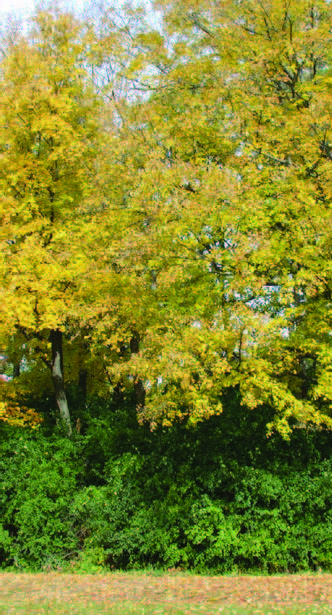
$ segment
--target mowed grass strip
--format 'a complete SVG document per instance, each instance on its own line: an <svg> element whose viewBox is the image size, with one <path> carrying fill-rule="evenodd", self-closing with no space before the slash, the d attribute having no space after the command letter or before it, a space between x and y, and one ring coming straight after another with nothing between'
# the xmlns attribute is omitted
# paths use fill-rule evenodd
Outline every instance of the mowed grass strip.
<svg viewBox="0 0 332 615"><path fill-rule="evenodd" d="M0 615L120 615L231 615L331 615L331 607L324 605L313 605L309 607L294 606L292 607L281 607L276 605L245 607L236 605L230 606L213 607L206 605L184 605L180 606L150 605L143 605L128 603L120 603L116 605L86 604L68 604L57 602L46 602L38 603L29 603L18 605L0 602Z"/></svg>

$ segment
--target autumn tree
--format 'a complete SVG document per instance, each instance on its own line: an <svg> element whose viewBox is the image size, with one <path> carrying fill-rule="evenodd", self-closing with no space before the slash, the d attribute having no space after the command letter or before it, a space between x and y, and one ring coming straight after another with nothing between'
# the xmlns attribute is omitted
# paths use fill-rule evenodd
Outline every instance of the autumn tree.
<svg viewBox="0 0 332 615"><path fill-rule="evenodd" d="M89 222L89 216L84 214L84 205L89 197L94 171L94 161L98 147L98 103L87 71L87 55L91 49L90 31L70 14L56 10L37 12L31 29L26 33L4 42L1 66L1 164L0 179L1 201L1 280L3 288L1 339L24 341L28 360L43 362L49 368L61 417L70 436L71 432L70 416L64 385L63 358L63 335L75 337L74 322L80 300L74 292L84 280L88 259L82 241L85 235L84 225Z"/></svg>
<svg viewBox="0 0 332 615"><path fill-rule="evenodd" d="M331 155L329 105L331 82L331 5L323 0L193 2L155 2L160 26L152 27L140 8L126 8L128 18L105 5L93 27L76 21L66 13L38 12L34 31L9 45L2 63L1 184L3 210L1 275L5 301L2 341L27 340L30 355L50 366L60 411L70 430L63 376L62 345L70 342L93 366L95 381L112 390L134 389L140 418L167 425L183 417L194 423L222 411L222 393L236 387L248 409L264 404L276 409L272 427L287 435L293 422L331 425L332 385L330 375L330 249Z"/></svg>
<svg viewBox="0 0 332 615"><path fill-rule="evenodd" d="M139 273L136 286L137 308L140 347L127 364L110 363L110 371L133 370L145 382L146 398L141 417L167 424L186 415L193 422L222 411L221 394L231 387L239 387L248 408L265 403L275 409L274 427L286 435L292 421L331 424L330 409L332 394L330 373L331 339L330 301L331 281L329 261L330 239L331 170L329 102L331 85L331 5L323 0L294 2L281 0L205 2L188 3L182 0L170 3L156 2L154 6L164 15L160 31L140 32L133 39L132 62L125 67L125 76L139 94L126 119L127 132L141 161L136 168L136 178L127 195L128 216L136 212L126 256Z"/></svg>

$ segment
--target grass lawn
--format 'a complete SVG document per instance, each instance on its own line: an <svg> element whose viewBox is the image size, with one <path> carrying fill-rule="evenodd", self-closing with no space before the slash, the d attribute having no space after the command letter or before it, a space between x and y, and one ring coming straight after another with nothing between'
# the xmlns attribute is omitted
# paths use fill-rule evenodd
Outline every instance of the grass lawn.
<svg viewBox="0 0 332 615"><path fill-rule="evenodd" d="M116 573L104 575L79 575L55 573L24 574L20 573L0 573L0 615L165 615L332 615L332 575L294 575L270 577L207 577L178 573L156 575L141 573Z"/></svg>

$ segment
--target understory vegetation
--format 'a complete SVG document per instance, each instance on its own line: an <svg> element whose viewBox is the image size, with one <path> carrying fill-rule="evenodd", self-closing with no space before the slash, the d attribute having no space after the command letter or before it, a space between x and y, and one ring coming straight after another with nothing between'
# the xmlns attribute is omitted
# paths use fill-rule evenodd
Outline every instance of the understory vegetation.
<svg viewBox="0 0 332 615"><path fill-rule="evenodd" d="M179 424L150 431L149 426L138 425L135 410L128 402L90 406L78 433L70 440L61 434L61 426L55 429L45 421L43 428L32 430L2 425L0 469L2 477L0 496L0 555L2 568L14 570L52 570L94 572L119 569L170 568L188 569L201 573L270 573L305 570L332 569L332 528L331 509L332 487L331 433L325 430L294 429L292 438L287 442L278 434L266 438L266 426L261 412L245 410L235 392L224 401L225 411L221 417L213 417L194 428Z"/></svg>

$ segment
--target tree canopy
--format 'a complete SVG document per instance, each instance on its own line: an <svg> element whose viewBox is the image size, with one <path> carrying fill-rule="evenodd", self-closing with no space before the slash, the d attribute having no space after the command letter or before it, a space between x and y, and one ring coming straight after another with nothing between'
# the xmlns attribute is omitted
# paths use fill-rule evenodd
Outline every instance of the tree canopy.
<svg viewBox="0 0 332 615"><path fill-rule="evenodd" d="M332 5L324 0L226 0L219 2L154 2L160 21L158 28L151 26L140 7L121 14L106 5L92 23L62 10L37 11L30 29L15 40L4 39L1 66L1 278L3 290L1 345L14 362L26 365L8 386L16 389L42 382L45 391L53 383L61 415L71 432L64 378L77 383L87 376L87 395L133 391L140 420L167 426L180 419L195 423L223 411L224 394L238 390L248 412L258 406L274 408L274 420L267 426L287 436L294 423L332 426L331 331L331 173L332 153L330 101L332 83L331 44Z"/></svg>

